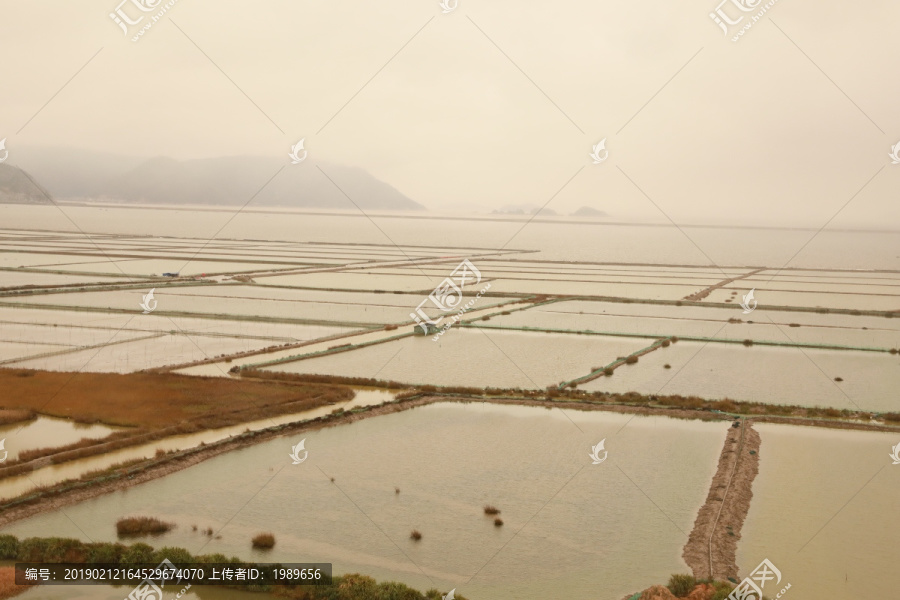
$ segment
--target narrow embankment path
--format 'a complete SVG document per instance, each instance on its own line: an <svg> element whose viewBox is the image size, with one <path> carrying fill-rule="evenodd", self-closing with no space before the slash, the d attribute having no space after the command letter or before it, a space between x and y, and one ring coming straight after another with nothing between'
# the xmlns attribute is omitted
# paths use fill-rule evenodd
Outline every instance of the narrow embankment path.
<svg viewBox="0 0 900 600"><path fill-rule="evenodd" d="M682 556L697 578L711 578L721 580L738 577L736 558L737 543L741 536L741 528L749 510L752 493L752 484L758 472L759 460L760 436L749 421L742 419L740 427L729 429L719 461L706 501L700 510Z"/></svg>
<svg viewBox="0 0 900 600"><path fill-rule="evenodd" d="M693 294L684 297L683 300L696 301L700 301L709 296L713 291L727 286L734 282L754 275L766 269L763 268L757 268L745 274L726 279Z"/></svg>

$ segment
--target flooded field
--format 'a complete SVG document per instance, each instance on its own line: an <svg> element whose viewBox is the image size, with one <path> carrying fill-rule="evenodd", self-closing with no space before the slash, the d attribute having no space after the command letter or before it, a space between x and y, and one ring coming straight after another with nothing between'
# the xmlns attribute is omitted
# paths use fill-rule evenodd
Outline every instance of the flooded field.
<svg viewBox="0 0 900 600"><path fill-rule="evenodd" d="M742 573L754 568L764 557L770 560L782 571L783 583L792 583L791 594L801 598L888 598L896 595L896 580L889 573L895 572L895 556L889 550L900 536L900 519L895 518L897 497L900 493L899 466L893 465L888 453L900 440L896 434L850 432L761 424L756 426L762 437L760 473L754 485L754 497L739 548L738 563Z"/></svg>
<svg viewBox="0 0 900 600"><path fill-rule="evenodd" d="M749 317L731 308L680 307L643 305L643 310L635 309L635 305L618 303L572 301L553 303L499 317L490 326L541 328L572 331L629 334L637 336L682 337L707 337L725 340L750 340L780 343L820 344L838 346L863 347L887 351L900 347L900 320L871 317L856 317L844 315L822 315L760 310Z"/></svg>
<svg viewBox="0 0 900 600"><path fill-rule="evenodd" d="M317 373L356 377L375 377L412 384L428 384L453 386L542 388L589 373L595 366L608 364L620 356L628 355L649 345L646 340L634 340L596 336L581 336L520 332L463 329L449 331L435 343L428 337L416 336L346 352L273 365L265 370L293 373ZM488 362L493 366L489 373L481 367Z"/></svg>
<svg viewBox="0 0 900 600"><path fill-rule="evenodd" d="M676 394L777 404L790 404L882 412L898 410L896 390L900 388L900 360L896 355L824 350L732 345L680 341L674 345L642 356L637 364L618 368L612 377L603 377L581 385L582 390L617 392L635 391L647 394ZM844 381L836 382L835 377L841 377Z"/></svg>
<svg viewBox="0 0 900 600"><path fill-rule="evenodd" d="M577 387L581 390L681 395L900 413L900 325L900 264L881 249L900 240L896 233L823 231L784 269L778 269L811 231L767 230L767 244L755 244L752 230L690 227L692 241L674 227L558 223L551 220L479 219L461 221L393 215L352 215L246 210L214 238L195 223L228 217L221 210L71 206L71 218L93 217L93 234L74 231L55 209L0 207L0 291L0 367L72 372L166 370L227 381L243 366L278 373L355 377L421 385L545 389L582 377L674 335L682 339ZM144 514L176 522L176 529L148 543L241 556L249 560L332 561L337 573L358 571L381 580L398 580L420 589L454 589L470 598L614 600L689 570L680 554L709 487L729 423L488 404L439 403L263 443L216 457L153 481L13 523L3 530L21 536L59 535L114 542L117 517ZM889 540L897 537L887 499L896 496L885 463L891 435L762 426L761 470L738 557L742 573L769 557L802 597L825 597L834 589L884 596ZM153 457L158 451L187 450L254 430L386 402L396 393L368 388L350 402L157 440L0 480L0 498L9 498L124 461ZM28 425L0 428L12 459L21 451L106 435L114 429L99 423L86 428L43 416ZM490 292L465 309L466 326L452 328L437 340L414 334L417 317L444 323L489 282ZM31 590L21 598L119 598L125 589L80 587ZM478 267L479 285L450 278L464 257ZM272 529L278 541L270 553L251 550L249 538ZM200 587L183 597L205 600L245 596ZM292 466L289 449L305 437L310 460ZM591 465L590 448L603 439L610 460ZM502 527L482 513L485 503L501 508ZM758 304L751 313L739 304L753 288ZM213 527L220 539L192 530ZM767 310L778 304L798 310Z"/></svg>
<svg viewBox="0 0 900 600"><path fill-rule="evenodd" d="M332 561L337 572L362 571L382 579L400 580L420 589L454 587L469 597L535 598L564 596L572 600L619 597L686 569L679 555L712 474L728 423L707 423L606 414L473 404L436 404L304 435L310 459L301 465L292 465L288 455L293 439L281 438L208 461L132 490L99 498L65 509L69 518L56 512L23 521L3 530L20 536L59 535L115 541L114 521L120 516L146 514L177 522L178 527L154 543L262 560ZM250 551L249 538L263 529L276 531L277 546L266 554ZM599 465L591 465L589 447L606 437L609 460ZM499 506L505 525L498 529L481 513L484 503ZM223 537L211 540L190 527L212 527ZM424 533L419 544L408 539L411 528Z"/></svg>

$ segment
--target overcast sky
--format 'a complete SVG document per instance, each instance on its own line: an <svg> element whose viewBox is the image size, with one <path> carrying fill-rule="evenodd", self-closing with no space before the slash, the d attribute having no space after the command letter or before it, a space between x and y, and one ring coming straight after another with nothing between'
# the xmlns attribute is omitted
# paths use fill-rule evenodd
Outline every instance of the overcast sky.
<svg viewBox="0 0 900 600"><path fill-rule="evenodd" d="M179 0L136 44L108 17L120 0L45 0L0 3L0 134L12 154L17 146L65 146L140 156L163 155L181 159L242 155L286 156L290 146L304 136L309 156L361 167L433 210L487 210L510 204L545 205L564 214L586 204L621 217L668 217L678 223L751 221L820 226L853 198L833 224L900 224L900 165L892 165L887 153L900 141L900 2L877 0L853 5L835 0L780 0L735 44L709 17L719 0L571 1L559 2L459 0L456 10L443 15L437 0L278 0L262 2ZM587 154L605 137L609 160L595 166ZM143 14L128 0L122 9L131 16ZM723 11L748 18L729 1Z"/></svg>

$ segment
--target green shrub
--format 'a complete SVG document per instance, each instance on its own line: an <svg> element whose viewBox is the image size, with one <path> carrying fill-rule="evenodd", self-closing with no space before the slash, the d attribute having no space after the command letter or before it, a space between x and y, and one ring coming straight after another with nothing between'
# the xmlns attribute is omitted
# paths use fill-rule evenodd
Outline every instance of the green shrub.
<svg viewBox="0 0 900 600"><path fill-rule="evenodd" d="M151 563L153 560L154 551L152 547L143 543L136 543L127 547L122 554L120 560L121 564L128 565L143 563Z"/></svg>
<svg viewBox="0 0 900 600"><path fill-rule="evenodd" d="M119 544L97 543L88 545L88 552L87 561L92 564L107 563L118 564L122 556L126 549L125 545Z"/></svg>
<svg viewBox="0 0 900 600"><path fill-rule="evenodd" d="M673 574L670 577L667 587L675 596L681 598L685 597L693 590L696 585L696 579L692 575L680 574Z"/></svg>
<svg viewBox="0 0 900 600"><path fill-rule="evenodd" d="M193 555L183 548L175 547L164 547L157 550L153 553L153 558L150 562L157 564L167 559L176 564L183 564L195 562Z"/></svg>

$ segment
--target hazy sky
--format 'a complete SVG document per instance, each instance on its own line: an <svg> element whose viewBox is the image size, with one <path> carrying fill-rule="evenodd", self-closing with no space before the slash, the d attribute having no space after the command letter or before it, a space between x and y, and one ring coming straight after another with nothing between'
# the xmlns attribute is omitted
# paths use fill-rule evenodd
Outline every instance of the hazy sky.
<svg viewBox="0 0 900 600"><path fill-rule="evenodd" d="M835 0L781 0L735 44L708 18L718 0L620 2L577 0L559 3L461 0L454 11L443 15L437 0L354 2L339 0L277 0L265 3L180 0L135 44L108 16L120 0L0 2L0 134L12 154L17 145L67 146L133 155L185 158L243 155L283 156L303 136L311 157L362 167L431 209L486 210L509 204L542 205L565 186L547 207L565 213L586 204L620 217L661 217L660 209L677 222L750 220L821 226L878 172L833 224L899 224L900 165L892 165L887 153L900 139L900 2L877 0L853 5ZM587 154L605 137L610 159L594 166ZM142 14L128 1L123 9L130 15ZM728 15L742 14L728 1Z"/></svg>

